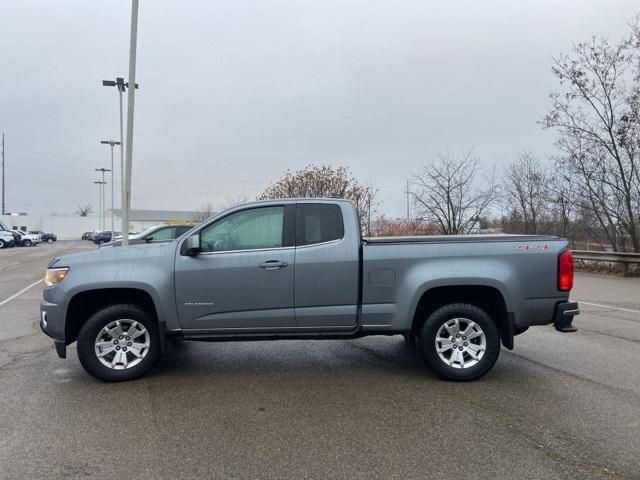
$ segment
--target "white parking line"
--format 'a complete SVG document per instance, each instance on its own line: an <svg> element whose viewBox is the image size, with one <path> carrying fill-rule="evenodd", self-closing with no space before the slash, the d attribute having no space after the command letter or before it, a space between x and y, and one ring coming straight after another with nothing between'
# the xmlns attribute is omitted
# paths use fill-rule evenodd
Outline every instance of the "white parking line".
<svg viewBox="0 0 640 480"><path fill-rule="evenodd" d="M6 299L1 302L0 301L0 306L2 306L9 302L36 285L42 282L43 280L41 279L37 281L24 288L15 294Z"/></svg>
<svg viewBox="0 0 640 480"><path fill-rule="evenodd" d="M623 311L640 314L640 310L636 310L619 307L608 305L593 303L588 302L579 300L577 300L579 304L581 304L599 307L613 309Z"/></svg>

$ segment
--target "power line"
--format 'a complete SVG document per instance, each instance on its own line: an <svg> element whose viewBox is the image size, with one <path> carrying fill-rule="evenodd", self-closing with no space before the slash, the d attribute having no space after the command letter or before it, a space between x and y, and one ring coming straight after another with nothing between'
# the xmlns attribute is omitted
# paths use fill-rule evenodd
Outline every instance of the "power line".
<svg viewBox="0 0 640 480"><path fill-rule="evenodd" d="M49 167L63 167L66 169L72 169L86 172L86 165L83 167L48 161L38 160L34 160L22 157L12 155L6 157L26 162L39 164L48 166ZM166 184L174 185L177 183L174 174L171 174L173 178L169 179L152 177L147 174L145 175L137 175L136 178L159 182L163 182ZM196 182L179 180L180 184L192 185L198 187L210 187L213 182ZM94 165L102 165L102 162L98 162ZM160 172L149 171L152 174ZM57 172L51 172L51 174L57 174ZM220 186L215 188L220 189ZM230 186L225 188L231 188Z"/></svg>
<svg viewBox="0 0 640 480"><path fill-rule="evenodd" d="M159 170L155 168L151 169L135 167L134 170L153 174L168 175L175 179L175 177L181 177L207 181L212 182L218 182L219 178L214 177L187 175L183 173L173 171ZM9 150L18 150L30 153L74 160L81 162L84 167L88 163L98 165L102 165L102 162L83 157L70 156L46 152L37 151L14 147ZM254 182L251 180L235 179L225 179L226 182L250 184ZM155 157L140 157L143 159L154 161L163 160ZM33 160L22 158L22 160L33 161ZM47 162L47 164L52 164L51 162ZM207 186L211 184L207 182Z"/></svg>
<svg viewBox="0 0 640 480"><path fill-rule="evenodd" d="M85 176L76 176L53 172L45 172L41 170L32 169L21 167L8 166L7 169L12 170L16 170L35 174L39 174L43 176L58 176L84 183L88 178ZM213 191L201 191L185 189L180 189L171 187L167 187L163 185L139 185L139 188L156 191L161 190L172 191L180 193L188 193L200 195L211 195ZM159 181L158 179L144 178L143 180Z"/></svg>

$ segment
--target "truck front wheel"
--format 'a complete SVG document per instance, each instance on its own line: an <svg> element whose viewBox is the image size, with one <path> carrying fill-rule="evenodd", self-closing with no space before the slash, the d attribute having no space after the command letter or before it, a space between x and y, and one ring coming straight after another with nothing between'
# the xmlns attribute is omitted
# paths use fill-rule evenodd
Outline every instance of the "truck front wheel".
<svg viewBox="0 0 640 480"><path fill-rule="evenodd" d="M426 320L421 330L418 344L422 359L435 373L446 379L460 381L467 381L476 379L484 375L493 367L497 360L500 352L500 336L495 324L490 316L483 310L471 304L457 303L443 306L432 313Z"/></svg>
<svg viewBox="0 0 640 480"><path fill-rule="evenodd" d="M93 314L80 330L77 342L77 350L79 359L82 365L89 374L101 380L110 382L131 380L144 374L155 364L160 355L160 346L158 329L155 321L149 314L136 305L119 304L106 307Z"/></svg>

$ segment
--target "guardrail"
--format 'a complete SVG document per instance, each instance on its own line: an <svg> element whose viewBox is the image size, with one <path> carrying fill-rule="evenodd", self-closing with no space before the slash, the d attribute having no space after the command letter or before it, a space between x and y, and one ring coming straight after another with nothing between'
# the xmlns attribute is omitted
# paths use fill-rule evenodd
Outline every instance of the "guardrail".
<svg viewBox="0 0 640 480"><path fill-rule="evenodd" d="M640 264L640 253L612 252L602 252L582 250L572 250L573 258L577 260L585 260L620 263L622 264L623 272L623 276L629 276L629 264Z"/></svg>

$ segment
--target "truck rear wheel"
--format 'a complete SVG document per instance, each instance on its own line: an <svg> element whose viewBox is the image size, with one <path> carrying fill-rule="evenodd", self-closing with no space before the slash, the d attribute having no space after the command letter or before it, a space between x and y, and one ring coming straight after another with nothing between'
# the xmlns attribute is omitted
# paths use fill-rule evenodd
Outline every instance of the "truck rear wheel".
<svg viewBox="0 0 640 480"><path fill-rule="evenodd" d="M106 307L93 314L80 330L77 342L77 350L79 359L82 365L89 374L101 380L110 382L130 380L139 377L148 371L156 362L160 355L160 346L158 329L155 321L149 314L136 305L119 304Z"/></svg>
<svg viewBox="0 0 640 480"><path fill-rule="evenodd" d="M421 356L426 365L442 378L459 381L467 381L479 378L485 374L493 367L497 360L500 352L500 336L497 328L491 317L483 310L471 304L456 303L444 306L435 311L428 317L423 326L420 334L418 343Z"/></svg>

